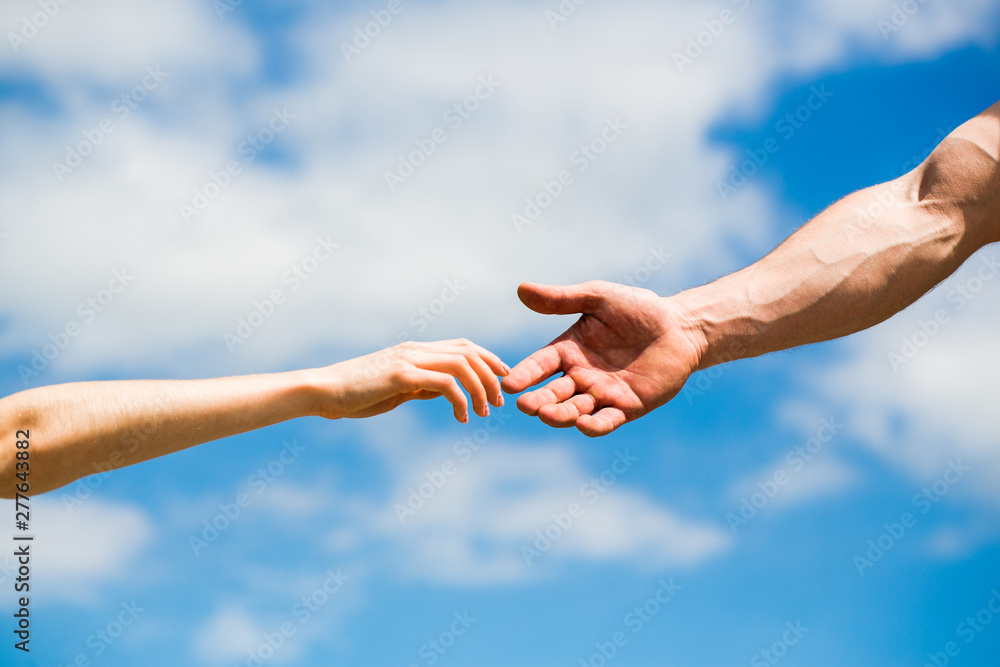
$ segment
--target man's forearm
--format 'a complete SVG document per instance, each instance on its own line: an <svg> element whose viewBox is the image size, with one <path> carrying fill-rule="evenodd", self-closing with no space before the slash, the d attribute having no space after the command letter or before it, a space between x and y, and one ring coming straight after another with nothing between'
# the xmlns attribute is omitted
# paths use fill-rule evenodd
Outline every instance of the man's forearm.
<svg viewBox="0 0 1000 667"><path fill-rule="evenodd" d="M850 334L881 322L912 303L955 270L977 249L1000 238L1000 169L996 166L1000 149L1000 103L952 133L920 167L894 181L854 193L820 214L759 262L712 283L671 297L691 315L692 336L702 349L700 368Z"/></svg>
<svg viewBox="0 0 1000 667"><path fill-rule="evenodd" d="M188 381L154 380L73 383L32 389L0 400L0 421L4 436L11 439L0 448L2 455L0 497L13 496L13 454L10 446L16 429L30 429L32 446L31 489L36 494L60 487L83 476L115 469L184 449L189 447L309 414L312 404L305 375L301 372Z"/></svg>

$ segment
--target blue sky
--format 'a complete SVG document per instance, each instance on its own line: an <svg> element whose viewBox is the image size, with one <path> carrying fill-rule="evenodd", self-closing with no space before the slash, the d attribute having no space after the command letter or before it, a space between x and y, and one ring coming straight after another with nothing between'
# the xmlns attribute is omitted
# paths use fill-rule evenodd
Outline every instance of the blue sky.
<svg viewBox="0 0 1000 667"><path fill-rule="evenodd" d="M470 336L513 364L562 331L573 320L527 313L514 296L518 281L632 280L665 295L751 263L828 204L856 189L896 177L951 129L1000 98L1000 15L990 2L923 3L889 32L895 3L585 3L563 22L550 23L556 2L408 3L349 61L342 48L386 3L244 2L220 18L209 1L68 4L16 52L10 38L39 7L19 0L0 10L5 43L0 54L0 277L9 287L0 303L0 391L5 395L39 384L95 379L216 376L322 365L389 344L403 334L425 340ZM413 405L362 423L301 419L83 481L36 499L35 629L30 660L2 645L3 665L197 665L326 665L719 665L924 665L947 656L949 665L993 665L1000 650L1000 618L989 611L1000 553L1000 429L994 415L998 281L976 279L987 248L951 279L890 321L850 339L745 361L696 375L673 403L601 440L549 429L508 406L491 419L458 425L444 401ZM287 289L289 301L232 351L225 340L275 286ZM575 182L520 234L510 220L564 168ZM38 375L23 381L19 368L71 321L86 326ZM440 126L448 136L397 189L385 178ZM625 124L621 137L581 172L572 157L614 118ZM341 246L297 289L282 278L310 254L319 237ZM124 267L136 279L89 321L77 310ZM115 128L68 175L53 167L106 120ZM457 472L401 522L397 507L451 461ZM948 321L901 367L888 362L942 309ZM717 188L770 140L778 147L729 197ZM674 57L727 10L727 24L679 71ZM497 81L455 127L446 112L475 94L483 77ZM3 615L11 609L10 561L0 557ZM458 299L437 315L435 300L449 283L460 285ZM639 270L656 251L671 258L650 274ZM584 510L567 528L556 524L574 501ZM252 160L240 148L250 136L263 144ZM817 108L802 111L818 89L830 94ZM759 510L737 523L744 500ZM790 131L786 115L809 116ZM252 501L232 515L241 492ZM159 66L164 80L142 79Z"/></svg>

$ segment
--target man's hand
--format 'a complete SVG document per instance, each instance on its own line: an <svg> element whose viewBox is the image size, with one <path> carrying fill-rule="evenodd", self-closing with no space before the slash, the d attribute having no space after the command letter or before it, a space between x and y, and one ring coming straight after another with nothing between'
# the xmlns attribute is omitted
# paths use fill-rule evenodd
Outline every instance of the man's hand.
<svg viewBox="0 0 1000 667"><path fill-rule="evenodd" d="M576 427L588 437L606 435L626 422L639 418L675 397L690 375L698 366L701 354L692 319L679 305L648 290L600 281L593 281L576 286L558 287L524 283L518 287L518 296L526 306L542 314L582 314L579 320L562 335L518 364L503 381L503 389L509 393L519 392L561 371L563 375L541 388L522 395L517 402L518 408L554 427Z"/></svg>

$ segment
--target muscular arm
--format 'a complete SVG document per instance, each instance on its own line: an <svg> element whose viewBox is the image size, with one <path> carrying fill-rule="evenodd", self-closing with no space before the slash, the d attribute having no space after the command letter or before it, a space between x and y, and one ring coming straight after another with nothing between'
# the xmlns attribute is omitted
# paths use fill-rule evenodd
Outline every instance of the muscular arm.
<svg viewBox="0 0 1000 667"><path fill-rule="evenodd" d="M263 375L197 380L147 380L71 383L28 390L0 399L0 497L13 498L16 479L15 430L30 430L30 482L32 494L47 492L87 475L127 466L209 441L253 430L294 418L312 415L333 419L370 416L390 410L405 401L445 396L453 405L456 419L468 421L468 402L458 383L470 393L474 410L482 416L489 414L488 403L503 404L496 374L506 374L505 366L493 354L464 340L437 343L410 343L324 368Z"/></svg>
<svg viewBox="0 0 1000 667"><path fill-rule="evenodd" d="M521 284L518 295L529 308L545 314L583 314L563 335L519 363L502 383L506 391L519 392L559 372L563 375L517 399L520 409L555 427L575 426L588 436L602 436L666 403L678 393L691 373L720 363L847 335L877 324L909 305L954 271L976 250L1000 239L1000 111L999 103L952 132L917 169L891 182L853 193L817 216L759 262L712 283L664 298L646 290L597 281L569 287Z"/></svg>
<svg viewBox="0 0 1000 667"><path fill-rule="evenodd" d="M862 190L841 200L809 222L759 262L705 286L689 290L672 298L694 317L693 332L701 350L699 369L740 357L747 357L847 335L877 324L906 307L953 272L976 250L1000 239L1000 102L952 132L918 168L894 181Z"/></svg>

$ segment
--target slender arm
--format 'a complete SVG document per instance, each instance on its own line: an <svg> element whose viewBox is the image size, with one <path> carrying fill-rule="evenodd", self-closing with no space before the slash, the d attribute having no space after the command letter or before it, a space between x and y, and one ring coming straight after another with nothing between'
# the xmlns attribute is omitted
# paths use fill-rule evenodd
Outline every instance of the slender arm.
<svg viewBox="0 0 1000 667"><path fill-rule="evenodd" d="M389 411L405 401L445 396L453 405L455 417L461 422L468 422L469 402L459 385L468 390L474 410L483 417L489 414L489 403L499 407L503 402L496 374L506 374L508 369L495 355L465 340L432 343L408 343L327 367L271 374L198 380L145 380L72 383L35 388L0 399L0 497L14 497L17 467L15 433L21 429L30 431L30 487L32 495L56 489L83 476L131 465L207 442L311 414L331 419L366 417Z"/></svg>
<svg viewBox="0 0 1000 667"><path fill-rule="evenodd" d="M149 380L69 383L26 390L0 401L0 423L4 423L5 449L13 445L13 427L30 431L30 481L33 494L48 491L87 475L123 467L203 443L309 414L308 396L304 379L298 372L280 374L185 381ZM14 476L8 461L0 488L0 496L11 497Z"/></svg>

